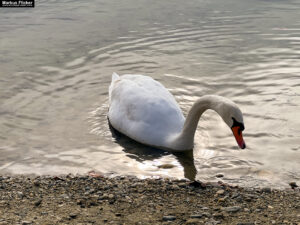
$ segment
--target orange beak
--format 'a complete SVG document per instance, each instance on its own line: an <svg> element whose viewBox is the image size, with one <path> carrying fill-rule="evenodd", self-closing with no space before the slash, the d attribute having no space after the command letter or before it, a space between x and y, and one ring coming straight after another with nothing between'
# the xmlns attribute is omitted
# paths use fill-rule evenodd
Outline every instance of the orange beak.
<svg viewBox="0 0 300 225"><path fill-rule="evenodd" d="M232 131L237 142L240 148L242 149L246 148L246 145L243 139L242 132L243 131L239 131L240 127L236 126L232 128Z"/></svg>

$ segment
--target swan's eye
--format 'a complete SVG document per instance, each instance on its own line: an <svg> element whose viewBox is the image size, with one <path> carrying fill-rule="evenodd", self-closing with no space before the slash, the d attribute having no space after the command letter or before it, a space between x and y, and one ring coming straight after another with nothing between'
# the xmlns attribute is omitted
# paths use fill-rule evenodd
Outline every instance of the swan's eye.
<svg viewBox="0 0 300 225"><path fill-rule="evenodd" d="M233 124L231 128L235 127L239 127L238 132L239 136L244 129L245 129L244 124L239 122L233 117L232 116Z"/></svg>
<svg viewBox="0 0 300 225"><path fill-rule="evenodd" d="M243 124L240 125L240 130L243 131L245 129Z"/></svg>

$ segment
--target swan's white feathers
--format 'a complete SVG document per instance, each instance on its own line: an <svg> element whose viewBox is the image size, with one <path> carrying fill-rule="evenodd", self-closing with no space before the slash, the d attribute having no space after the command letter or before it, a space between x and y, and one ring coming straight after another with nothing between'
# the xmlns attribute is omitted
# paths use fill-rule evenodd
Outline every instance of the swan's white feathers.
<svg viewBox="0 0 300 225"><path fill-rule="evenodd" d="M109 98L110 106L108 115L111 125L117 130L135 140L144 144L174 151L183 151L192 149L194 144L194 137L198 122L202 114L208 109L215 110L223 119L226 124L231 128L234 117L238 122L243 122L243 118L242 113L235 103L223 97L214 95L207 95L200 98L194 103L185 119L180 108L172 95L163 85L149 77L141 75L128 75L118 76L115 72L112 76L112 81L109 90ZM246 148L241 133L235 134L240 148Z"/></svg>
<svg viewBox="0 0 300 225"><path fill-rule="evenodd" d="M110 97L109 120L113 127L133 139L142 143L159 147L164 145L169 136L181 132L185 119L180 108L174 98L165 87L158 82L149 77L141 75L124 75L120 77L113 74L112 82L109 89Z"/></svg>

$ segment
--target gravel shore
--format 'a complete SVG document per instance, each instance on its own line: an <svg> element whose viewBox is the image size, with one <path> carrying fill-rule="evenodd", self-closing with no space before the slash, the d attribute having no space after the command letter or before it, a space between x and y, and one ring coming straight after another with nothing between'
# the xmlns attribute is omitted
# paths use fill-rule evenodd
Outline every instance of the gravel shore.
<svg viewBox="0 0 300 225"><path fill-rule="evenodd" d="M257 189L243 188L220 183L212 184L205 184L183 180L151 179L140 180L134 177L122 177L110 178L99 176L74 176L70 175L57 177L48 177L0 176L0 225L9 224L140 224L234 224L238 225L265 224L295 224L300 225L300 193L298 188L287 190L274 190L270 188Z"/></svg>

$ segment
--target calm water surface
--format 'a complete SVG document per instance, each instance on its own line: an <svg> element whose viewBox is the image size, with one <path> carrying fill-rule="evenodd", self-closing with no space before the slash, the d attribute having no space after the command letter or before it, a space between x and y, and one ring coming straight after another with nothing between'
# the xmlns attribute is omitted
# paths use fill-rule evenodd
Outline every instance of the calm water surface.
<svg viewBox="0 0 300 225"><path fill-rule="evenodd" d="M279 1L275 0L229 0L225 2L221 0L208 1L204 0L178 1L131 0L117 1L102 1L40 0L35 9L0 9L0 174L45 174L86 173L92 170L113 175L136 175L140 177L158 176L197 179L208 181L222 180L226 182L250 186L272 185L278 187L286 187L289 181L300 181L300 5L298 0ZM113 70L120 74L129 73L149 75L164 84L176 98L185 114L197 98L206 94L222 95L235 101L243 111L246 129L244 133L247 149L239 150L230 131L215 112L207 111L199 123L193 153L176 155L142 146L111 130L106 117L108 108L108 88ZM218 173L224 174L224 178L215 178ZM160 168L169 163L173 168Z"/></svg>

